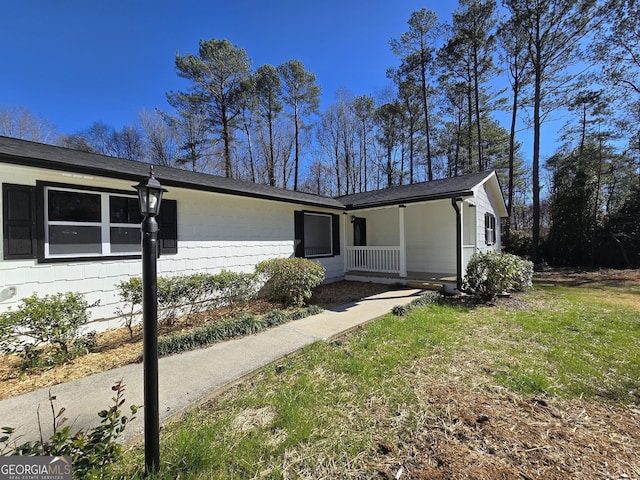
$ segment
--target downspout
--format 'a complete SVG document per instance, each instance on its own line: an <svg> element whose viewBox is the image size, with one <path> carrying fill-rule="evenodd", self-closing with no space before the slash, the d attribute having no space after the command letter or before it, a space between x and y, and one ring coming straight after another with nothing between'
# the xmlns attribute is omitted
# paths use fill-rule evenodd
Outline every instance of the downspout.
<svg viewBox="0 0 640 480"><path fill-rule="evenodd" d="M462 200L462 198L451 197L451 201L452 205L456 213L456 287L458 291L462 292L462 224L461 211L459 206L457 202Z"/></svg>

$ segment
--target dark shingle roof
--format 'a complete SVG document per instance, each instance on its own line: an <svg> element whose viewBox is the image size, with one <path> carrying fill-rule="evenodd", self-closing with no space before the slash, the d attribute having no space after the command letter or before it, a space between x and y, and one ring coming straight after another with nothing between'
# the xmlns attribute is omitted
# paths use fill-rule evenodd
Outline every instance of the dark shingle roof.
<svg viewBox="0 0 640 480"><path fill-rule="evenodd" d="M0 162L4 162L50 169L110 177L138 182L149 174L149 165L146 163L89 153L77 150L0 136ZM176 187L208 191L320 207L343 208L342 203L332 198L263 185L224 177L168 167L154 166L154 174L165 187Z"/></svg>
<svg viewBox="0 0 640 480"><path fill-rule="evenodd" d="M224 177L168 167L154 166L155 177L166 187L176 187L271 200L310 206L343 209L354 209L440 199L456 196L469 196L473 187L486 180L494 172L488 171L445 179L413 184L333 198L268 186ZM146 163L89 153L77 150L0 136L0 162L128 180L136 183L148 175L150 166Z"/></svg>
<svg viewBox="0 0 640 480"><path fill-rule="evenodd" d="M482 172L455 177L411 184L385 189L342 196L336 198L348 208L363 208L377 206L392 205L400 203L407 203L461 196L468 196L472 194L472 189L492 175L493 171Z"/></svg>

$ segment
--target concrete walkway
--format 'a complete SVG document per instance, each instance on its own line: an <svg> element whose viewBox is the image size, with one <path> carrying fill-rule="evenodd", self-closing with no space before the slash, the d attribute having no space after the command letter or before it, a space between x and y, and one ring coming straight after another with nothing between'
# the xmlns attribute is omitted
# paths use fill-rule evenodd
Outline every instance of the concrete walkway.
<svg viewBox="0 0 640 480"><path fill-rule="evenodd" d="M396 305L405 305L422 292L416 288L386 292L338 307L249 336L216 344L209 347L159 359L159 406L161 423L182 412L191 406L210 398L234 383L270 364L314 342L329 340L387 313ZM48 399L50 391L55 397L56 413L63 406L72 432L97 426L101 420L96 413L111 406L114 393L110 388L120 379L125 386L123 411L128 415L130 404L143 405L143 366L140 362L59 385L0 401L0 427L15 427L19 442L39 439L37 412L39 407L43 434L48 439L52 432L52 414ZM143 433L143 408L132 423L128 425L122 438L126 441Z"/></svg>

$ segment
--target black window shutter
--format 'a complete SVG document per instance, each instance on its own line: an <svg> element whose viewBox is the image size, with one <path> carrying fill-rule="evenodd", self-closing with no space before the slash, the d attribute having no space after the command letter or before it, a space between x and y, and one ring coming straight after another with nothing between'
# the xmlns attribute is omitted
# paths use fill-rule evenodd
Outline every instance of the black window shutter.
<svg viewBox="0 0 640 480"><path fill-rule="evenodd" d="M332 215L332 227L333 255L336 256L340 255L340 215Z"/></svg>
<svg viewBox="0 0 640 480"><path fill-rule="evenodd" d="M295 211L294 214L294 257L304 258L304 211Z"/></svg>
<svg viewBox="0 0 640 480"><path fill-rule="evenodd" d="M177 234L177 200L171 200L163 199L162 201L160 213L158 217L159 230L158 234L159 254L177 254L178 247Z"/></svg>
<svg viewBox="0 0 640 480"><path fill-rule="evenodd" d="M3 222L4 260L36 258L35 202L35 187L22 185L3 184Z"/></svg>

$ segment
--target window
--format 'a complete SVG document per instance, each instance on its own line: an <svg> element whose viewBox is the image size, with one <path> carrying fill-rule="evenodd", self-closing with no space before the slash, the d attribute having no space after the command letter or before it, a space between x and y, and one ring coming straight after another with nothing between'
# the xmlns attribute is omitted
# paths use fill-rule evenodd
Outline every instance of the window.
<svg viewBox="0 0 640 480"><path fill-rule="evenodd" d="M140 225L143 218L139 210L138 199L136 193L84 190L68 186L41 185L37 187L3 184L3 234L5 259L38 258L42 261L70 258L74 259L139 255L141 251L141 234ZM175 200L164 199L158 219L159 227L158 240L159 254L177 254L177 204Z"/></svg>
<svg viewBox="0 0 640 480"><path fill-rule="evenodd" d="M111 194L106 192L91 192L53 187L44 187L45 209L45 239L44 258L52 258L86 256L104 256L136 254L141 252L141 240L140 225L142 218L137 205L138 201L136 196L127 196Z"/></svg>
<svg viewBox="0 0 640 480"><path fill-rule="evenodd" d="M339 230L339 216L330 214L297 211L294 216L296 245L295 246L295 256L307 258L335 256L340 254Z"/></svg>
<svg viewBox="0 0 640 480"><path fill-rule="evenodd" d="M494 215L489 213L485 213L485 241L486 245L494 245L496 242L496 219Z"/></svg>

